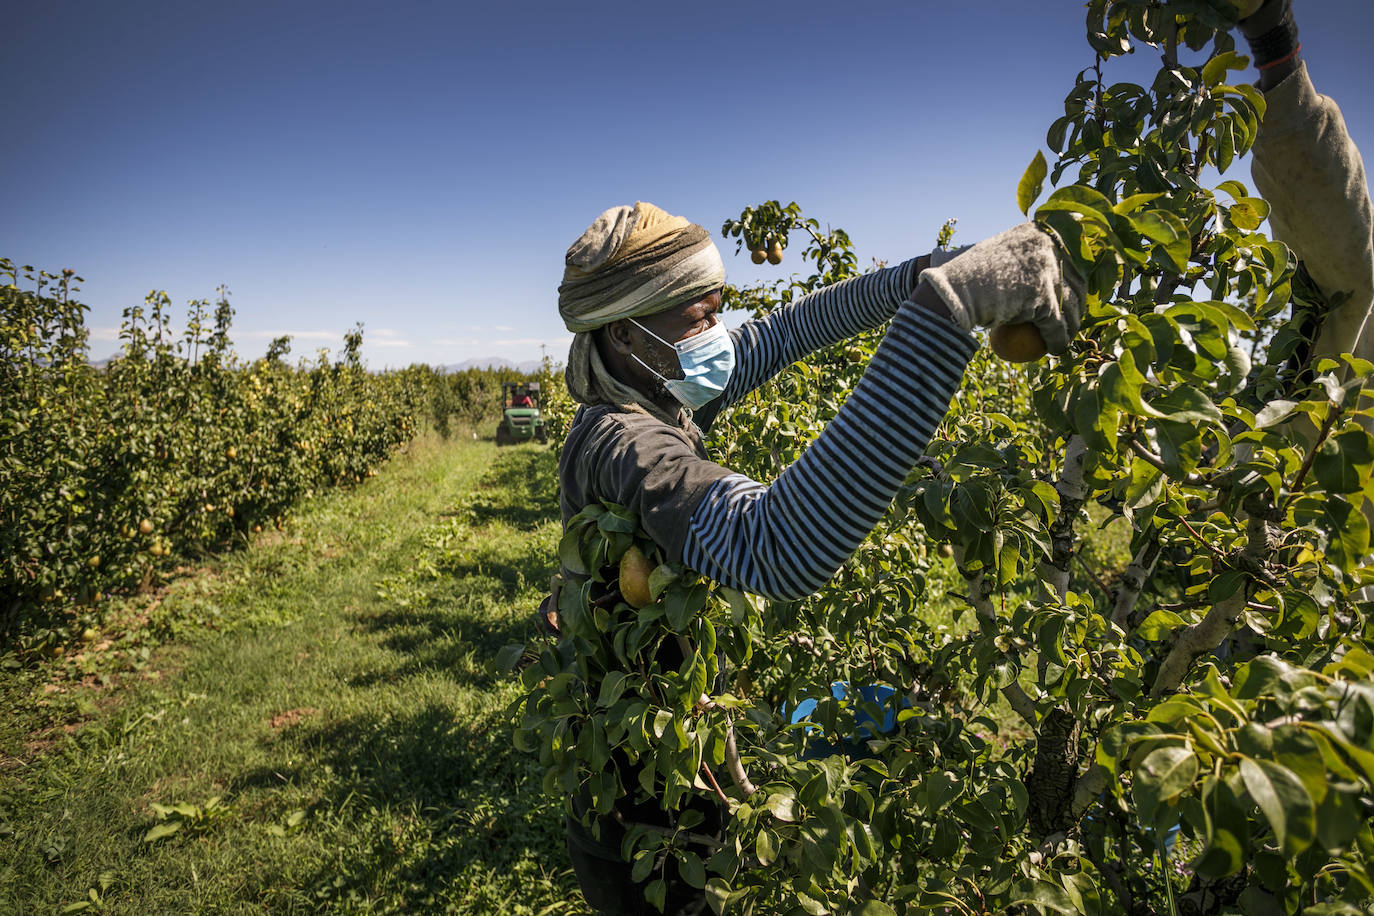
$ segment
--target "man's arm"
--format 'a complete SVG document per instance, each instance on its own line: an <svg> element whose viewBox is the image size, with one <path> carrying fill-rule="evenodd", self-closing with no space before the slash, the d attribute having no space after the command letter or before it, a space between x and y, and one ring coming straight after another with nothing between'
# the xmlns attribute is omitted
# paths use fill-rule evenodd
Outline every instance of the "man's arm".
<svg viewBox="0 0 1374 916"><path fill-rule="evenodd" d="M908 301L899 310L856 389L816 441L768 487L737 473L716 481L691 517L682 551L682 563L724 584L775 599L801 598L822 587L878 523L944 416L977 344L972 335L918 302Z"/></svg>
<svg viewBox="0 0 1374 916"><path fill-rule="evenodd" d="M725 584L775 598L798 597L820 588L876 525L942 419L977 343L975 338L938 314L944 305L931 308L909 300L899 312L856 389L816 441L769 487L704 458L683 433L647 415L608 413L577 425L566 446L559 478L574 509L601 498L629 507L670 561L679 561Z"/></svg>
<svg viewBox="0 0 1374 916"><path fill-rule="evenodd" d="M849 339L863 331L879 327L891 320L901 305L915 290L921 273L929 264L929 256L920 256L891 268L885 268L817 290L758 319L750 320L732 332L736 351L736 367L728 387L721 397L720 411L727 408L792 364L818 349Z"/></svg>
<svg viewBox="0 0 1374 916"><path fill-rule="evenodd" d="M1271 204L1270 221L1274 236L1289 245L1301 259L1318 287L1329 296L1348 294L1348 298L1326 317L1314 350L1315 356L1349 352L1374 360L1374 331L1365 331L1366 319L1374 299L1374 225L1365 169L1359 152L1350 138L1340 111L1334 101L1317 93L1302 60L1290 0L1266 0L1240 27L1250 45L1268 106L1253 148L1252 174L1259 193Z"/></svg>

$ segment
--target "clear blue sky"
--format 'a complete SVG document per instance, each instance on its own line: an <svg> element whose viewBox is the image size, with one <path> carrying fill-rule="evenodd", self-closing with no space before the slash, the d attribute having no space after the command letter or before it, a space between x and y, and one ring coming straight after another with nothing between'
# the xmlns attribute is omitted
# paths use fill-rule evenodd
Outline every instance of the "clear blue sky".
<svg viewBox="0 0 1374 916"><path fill-rule="evenodd" d="M556 314L556 295L565 248L605 207L645 199L718 231L722 220L763 199L797 200L809 215L850 231L861 256L895 261L929 250L944 218L959 217L959 242L973 242L1017 222L1014 186L1091 52L1082 36L1082 4L1073 0L963 2L616 3L366 3L313 0L229 3L49 0L7 9L0 81L7 95L0 256L53 271L69 266L83 276L94 358L112 354L121 311L153 288L168 290L178 308L227 284L237 313L234 335L240 354L256 357L278 333L294 333L296 355L341 346L342 331L361 320L369 365L446 364L477 357L538 358L542 341L561 360L568 339ZM1357 144L1374 155L1374 3L1363 0L1296 0L1305 53L1318 88L1340 102ZM798 268L794 257L765 273L720 240L732 281L743 282ZM1134 79L1157 64L1153 51L1112 67L1112 78ZM1233 176L1251 183L1246 163Z"/></svg>

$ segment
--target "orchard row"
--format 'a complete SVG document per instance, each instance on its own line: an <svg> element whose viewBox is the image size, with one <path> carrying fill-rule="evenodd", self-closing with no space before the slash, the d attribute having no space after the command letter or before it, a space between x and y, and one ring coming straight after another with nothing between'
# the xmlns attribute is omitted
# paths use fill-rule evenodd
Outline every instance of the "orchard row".
<svg viewBox="0 0 1374 916"><path fill-rule="evenodd" d="M233 354L229 332L233 311L222 289L217 302L192 301L182 330L172 330L168 296L157 292L124 313L117 356L101 367L90 364L83 305L72 297L77 276L33 271L0 259L0 508L0 646L22 643L30 651L54 647L66 639L71 604L92 605L109 592L149 587L176 565L245 540L250 534L280 523L294 502L323 488L360 483L428 420L445 429L456 389L493 388L471 373L451 379L423 366L383 373L368 372L360 360L361 327L345 335L343 353L288 363L289 339L278 338L261 359L246 363ZM482 404L462 418L475 421Z"/></svg>

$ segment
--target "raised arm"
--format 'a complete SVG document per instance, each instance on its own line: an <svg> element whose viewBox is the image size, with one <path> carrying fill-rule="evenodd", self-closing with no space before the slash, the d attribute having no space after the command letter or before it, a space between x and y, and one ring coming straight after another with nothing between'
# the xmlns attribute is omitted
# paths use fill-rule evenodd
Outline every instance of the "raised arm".
<svg viewBox="0 0 1374 916"><path fill-rule="evenodd" d="M1252 171L1257 188L1271 206L1269 218L1275 237L1287 243L1305 264L1315 284L1328 296L1347 296L1326 318L1314 351L1317 356L1351 351L1367 359L1374 359L1374 336L1364 328L1374 294L1374 224L1364 165L1335 102L1316 93L1303 63L1285 79L1266 94L1268 107L1253 149Z"/></svg>
<svg viewBox="0 0 1374 916"><path fill-rule="evenodd" d="M681 556L684 564L724 584L776 599L799 598L813 593L832 576L880 520L943 417L977 343L971 334L913 302L903 303L857 387L822 434L770 487L735 473L716 482L692 516Z"/></svg>
<svg viewBox="0 0 1374 916"><path fill-rule="evenodd" d="M940 423L977 344L969 329L1033 321L1055 353L1062 351L1078 325L1083 302L1080 283L1064 273L1051 238L1030 224L1023 224L978 244L949 264L927 270L911 296L901 304L860 381L832 421L806 451L769 486L711 462L690 436L646 415L612 414L607 406L598 421L573 424L560 473L566 510L605 498L629 507L669 560L678 561L720 582L771 598L796 598L812 593L828 580L878 523Z"/></svg>
<svg viewBox="0 0 1374 916"><path fill-rule="evenodd" d="M1028 223L976 245L952 264L927 270L911 297L901 305L858 385L823 433L770 487L735 473L713 483L691 518L681 552L684 564L722 583L773 598L798 598L812 593L829 579L875 527L942 420L977 344L969 328L1033 321L1054 352L1062 352L1078 325L1082 306L1081 283L1065 274L1051 239Z"/></svg>
<svg viewBox="0 0 1374 916"><path fill-rule="evenodd" d="M730 406L795 362L823 347L849 339L863 331L879 327L892 319L903 302L913 294L921 273L929 264L929 256L921 256L892 267L878 270L815 291L761 318L750 320L732 332L736 353L736 367L730 383L721 398L721 409Z"/></svg>
<svg viewBox="0 0 1374 916"><path fill-rule="evenodd" d="M1345 298L1324 321L1313 355L1349 352L1374 360L1374 333L1364 327L1374 296L1374 224L1364 165L1335 102L1315 91L1302 58L1291 0L1249 0L1253 12L1239 24L1253 55L1268 106L1253 147L1252 173L1259 192L1271 205L1269 217L1274 236L1289 245L1303 262L1317 286L1328 298Z"/></svg>

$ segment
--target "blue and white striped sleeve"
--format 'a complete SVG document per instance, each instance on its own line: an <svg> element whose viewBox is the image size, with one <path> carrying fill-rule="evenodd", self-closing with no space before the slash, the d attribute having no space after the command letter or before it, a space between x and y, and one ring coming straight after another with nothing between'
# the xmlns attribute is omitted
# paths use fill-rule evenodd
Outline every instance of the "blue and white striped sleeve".
<svg viewBox="0 0 1374 916"><path fill-rule="evenodd" d="M901 307L855 390L817 440L768 487L737 473L717 480L694 510L683 549L683 564L725 585L774 599L797 599L813 593L829 580L882 518L901 484L924 450L959 387L968 361L979 346L975 338L952 323L910 302Z"/></svg>
<svg viewBox="0 0 1374 916"><path fill-rule="evenodd" d="M893 267L877 270L815 291L758 319L748 321L731 333L736 351L736 366L722 398L721 410L733 404L793 363L820 348L846 340L865 330L876 328L889 321L916 287L921 272L915 258Z"/></svg>

